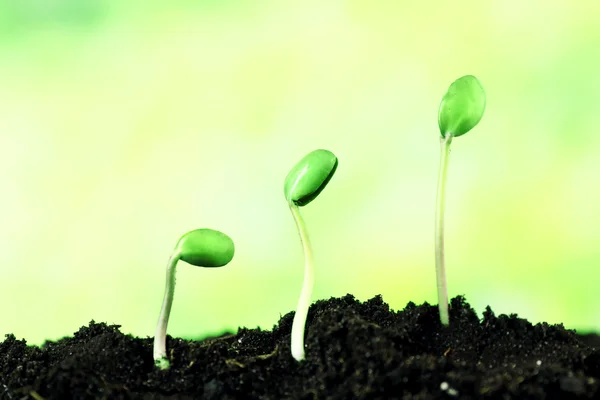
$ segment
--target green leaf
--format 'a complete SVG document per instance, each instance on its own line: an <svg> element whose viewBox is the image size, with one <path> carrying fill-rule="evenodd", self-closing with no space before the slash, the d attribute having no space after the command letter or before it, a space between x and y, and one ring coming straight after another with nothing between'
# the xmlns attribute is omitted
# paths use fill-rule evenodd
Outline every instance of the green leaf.
<svg viewBox="0 0 600 400"><path fill-rule="evenodd" d="M231 238L222 232L210 229L197 229L184 234L177 243L176 248L180 254L180 259L192 265L204 267L220 267L226 265L232 260L234 253L234 244Z"/></svg>
<svg viewBox="0 0 600 400"><path fill-rule="evenodd" d="M320 149L311 152L303 158L291 169L286 178L284 184L284 193L288 202L301 206L307 205L318 196L325 187L333 175L338 165L338 159L333 153L327 150Z"/></svg>
<svg viewBox="0 0 600 400"><path fill-rule="evenodd" d="M486 104L486 97L485 92L481 84L477 78L471 75L466 75L454 81L450 86L447 92L443 97L439 107L438 116L438 123L442 137L446 137L450 134L455 137L461 136L469 131L477 125L483 116Z"/></svg>

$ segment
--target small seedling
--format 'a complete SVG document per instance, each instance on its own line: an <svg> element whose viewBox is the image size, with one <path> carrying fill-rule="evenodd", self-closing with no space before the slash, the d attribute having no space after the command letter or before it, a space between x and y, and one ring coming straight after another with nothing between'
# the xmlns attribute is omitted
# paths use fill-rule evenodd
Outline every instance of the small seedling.
<svg viewBox="0 0 600 400"><path fill-rule="evenodd" d="M304 276L303 283L292 325L291 340L291 354L298 362L305 358L304 344L304 331L314 283L314 265L311 247L304 221L299 211L299 207L307 205L318 196L330 180L338 165L337 157L331 152L327 150L315 150L305 156L293 167L286 177L284 185L284 193L297 227L303 247L305 259Z"/></svg>
<svg viewBox="0 0 600 400"><path fill-rule="evenodd" d="M466 75L453 82L443 97L439 107L438 116L438 123L441 135L441 156L438 180L436 207L435 228L436 274L439 312L442 325L447 326L449 323L447 287L445 274L444 251L444 217L446 182L450 146L453 138L465 134L477 125L483 116L486 104L485 91L477 78L471 75Z"/></svg>
<svg viewBox="0 0 600 400"><path fill-rule="evenodd" d="M154 340L154 357L155 365L161 369L168 369L170 365L166 351L166 330L174 296L176 263L181 260L195 266L206 267L220 267L226 265L232 260L234 253L234 244L231 238L223 233L210 229L197 229L184 234L178 242L169 260L166 273L166 283L164 296Z"/></svg>

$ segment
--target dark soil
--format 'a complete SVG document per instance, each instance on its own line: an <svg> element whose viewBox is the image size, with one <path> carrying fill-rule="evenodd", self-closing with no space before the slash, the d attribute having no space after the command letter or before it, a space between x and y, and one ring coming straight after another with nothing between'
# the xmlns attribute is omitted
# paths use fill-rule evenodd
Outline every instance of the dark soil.
<svg viewBox="0 0 600 400"><path fill-rule="evenodd" d="M140 339L120 333L118 326L92 322L70 337L38 347L31 346L9 334L0 345L0 399L167 399L435 399L439 398L482 399L555 399L600 398L600 338L596 335L580 336L560 325L532 324L514 315L496 317L488 306L481 320L461 296L451 300L450 327L440 327L437 306L408 304L404 311L392 312L379 296L363 303L348 295L317 302L311 306L306 339L306 360L298 364L290 355L290 335L293 313L286 314L272 331L241 328L237 333L196 341L168 338L167 345L171 361L171 370L161 371L154 368L151 338Z"/></svg>

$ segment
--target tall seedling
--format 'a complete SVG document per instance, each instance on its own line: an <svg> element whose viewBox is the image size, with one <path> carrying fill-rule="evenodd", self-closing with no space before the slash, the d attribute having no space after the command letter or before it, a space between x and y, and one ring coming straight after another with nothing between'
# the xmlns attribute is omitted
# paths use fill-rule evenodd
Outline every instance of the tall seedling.
<svg viewBox="0 0 600 400"><path fill-rule="evenodd" d="M303 285L301 291L293 321L291 336L291 354L298 362L305 358L304 342L304 332L309 307L311 303L311 296L314 283L314 265L311 246L305 224L300 212L299 207L307 205L318 196L325 187L333 175L338 165L337 157L328 150L315 150L305 156L289 171L284 183L284 193L298 230L304 251L305 261Z"/></svg>
<svg viewBox="0 0 600 400"><path fill-rule="evenodd" d="M441 135L441 151L436 204L435 229L435 254L438 303L441 324L447 326L449 323L447 285L446 280L444 254L444 215L446 186L449 152L453 138L463 135L476 126L482 118L486 104L485 91L477 78L471 75L465 75L452 83L443 97L439 107L438 116L438 123Z"/></svg>

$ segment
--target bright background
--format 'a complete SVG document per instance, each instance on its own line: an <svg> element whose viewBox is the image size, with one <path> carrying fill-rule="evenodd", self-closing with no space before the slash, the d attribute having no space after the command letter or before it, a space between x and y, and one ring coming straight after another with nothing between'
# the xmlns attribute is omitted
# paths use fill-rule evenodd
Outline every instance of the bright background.
<svg viewBox="0 0 600 400"><path fill-rule="evenodd" d="M474 1L450 2L305 0L241 1L0 0L0 319L0 334L12 332L34 344L68 335L93 319L122 325L123 331L142 336L153 335L162 299L166 262L181 233L207 226L228 233L237 244L234 262L222 269L202 269L180 264L169 334L194 338L242 326L271 328L282 314L294 310L302 279L303 256L295 227L283 196L283 178L304 154L316 148L330 148L339 158L339 169L322 195L302 211L311 234L318 266L313 300L351 293L363 301L379 293L397 310L409 301L437 303L434 272L433 221L439 150L437 107L450 82L465 74L475 74L487 90L488 107L480 125L453 143L449 174L447 209L447 265L450 296L461 294L481 313L488 303L498 313L516 313L533 321L563 322L569 329L600 330L600 231L600 136L598 130L600 110L600 1Z"/></svg>

